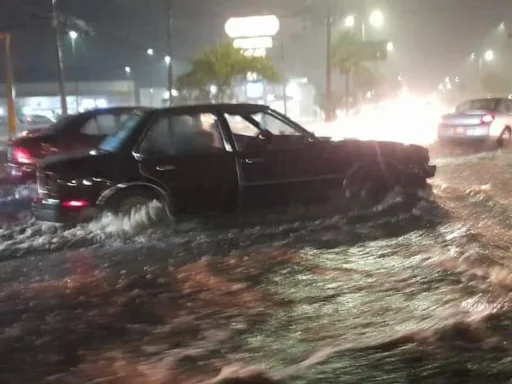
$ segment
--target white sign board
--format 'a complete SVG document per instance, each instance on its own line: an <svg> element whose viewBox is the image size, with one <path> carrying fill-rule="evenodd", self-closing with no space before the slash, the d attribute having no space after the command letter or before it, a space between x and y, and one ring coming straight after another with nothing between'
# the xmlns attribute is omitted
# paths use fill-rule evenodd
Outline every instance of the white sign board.
<svg viewBox="0 0 512 384"><path fill-rule="evenodd" d="M230 38L251 37L273 36L276 35L280 27L280 23L278 17L274 15L266 15L264 16L256 16L229 18L225 25L225 32Z"/></svg>
<svg viewBox="0 0 512 384"><path fill-rule="evenodd" d="M263 37L237 38L233 39L233 46L237 48L244 49L265 49L272 48L273 44L272 37L268 36Z"/></svg>

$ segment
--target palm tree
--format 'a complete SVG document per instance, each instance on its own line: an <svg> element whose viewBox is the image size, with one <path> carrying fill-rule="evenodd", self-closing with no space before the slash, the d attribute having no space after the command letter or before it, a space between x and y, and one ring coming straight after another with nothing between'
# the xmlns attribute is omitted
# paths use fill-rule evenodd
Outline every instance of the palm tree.
<svg viewBox="0 0 512 384"><path fill-rule="evenodd" d="M345 84L346 86L345 93L347 104L348 111L348 102L351 90L351 78L355 83L357 92L365 92L376 87L379 81L379 76L364 63L363 55L363 41L358 38L353 32L347 30L340 33L334 42L332 51L333 53L331 58L333 66L338 70L341 75L345 76L346 80Z"/></svg>
<svg viewBox="0 0 512 384"><path fill-rule="evenodd" d="M231 95L232 87L235 80L244 78L249 73L254 73L264 80L273 82L277 82L279 78L276 70L270 61L264 57L247 56L241 49L234 47L230 41L220 43L205 51L193 60L190 71L184 74L177 79L178 88L182 90L193 90L197 91L201 94L209 94L212 87L216 90L215 95L215 101L228 101L232 98Z"/></svg>

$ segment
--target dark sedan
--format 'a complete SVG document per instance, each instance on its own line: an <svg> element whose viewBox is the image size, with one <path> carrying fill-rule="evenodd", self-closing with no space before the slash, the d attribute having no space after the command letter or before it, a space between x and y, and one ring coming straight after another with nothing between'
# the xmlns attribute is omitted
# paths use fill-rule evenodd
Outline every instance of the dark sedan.
<svg viewBox="0 0 512 384"><path fill-rule="evenodd" d="M114 107L110 108L97 109L74 115L69 115L46 127L41 127L24 132L9 143L6 168L8 178L15 182L35 181L36 173L36 164L44 158L53 155L81 149L91 149L96 147L108 136L117 132L120 123L138 108L134 107Z"/></svg>
<svg viewBox="0 0 512 384"><path fill-rule="evenodd" d="M429 164L428 150L422 147L395 143L352 141L333 142L318 138L282 114L266 106L247 104L222 104L178 107L134 113L117 133L104 140L97 149L46 160L37 170L38 196L33 204L34 215L41 221L72 222L89 219L102 211L127 213L136 207L154 200L162 202L172 216L183 212L230 212L241 209L256 209L287 205L291 203L319 203L332 198L334 192L346 197L353 207L359 204L362 196L373 204L381 200L392 189L399 185L415 189L424 187L427 179L435 175L435 166Z"/></svg>

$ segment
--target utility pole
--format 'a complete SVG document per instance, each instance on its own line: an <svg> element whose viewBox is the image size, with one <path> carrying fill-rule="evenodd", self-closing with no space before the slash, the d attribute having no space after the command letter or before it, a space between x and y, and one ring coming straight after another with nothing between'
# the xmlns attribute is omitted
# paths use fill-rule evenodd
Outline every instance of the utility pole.
<svg viewBox="0 0 512 384"><path fill-rule="evenodd" d="M9 139L15 138L16 134L16 113L14 99L14 85L13 66L11 52L11 37L9 33L5 34L0 34L0 39L4 40L5 47L6 67L7 72L6 75L6 92L7 103L8 117Z"/></svg>
<svg viewBox="0 0 512 384"><path fill-rule="evenodd" d="M332 4L332 0L327 0L326 28L326 70L325 74L326 86L326 98L325 121L330 122L334 120L333 102L332 87L332 31L333 17L332 12L333 8Z"/></svg>
<svg viewBox="0 0 512 384"><path fill-rule="evenodd" d="M60 32L60 19L57 4L57 0L52 0L52 25L54 29L55 37L55 54L57 63L57 67L58 83L61 105L62 115L67 115L68 112L65 87L64 78L64 69L62 49L61 39Z"/></svg>
<svg viewBox="0 0 512 384"><path fill-rule="evenodd" d="M174 86L173 69L172 43L172 0L167 0L167 47L168 55L170 59L167 68L167 78L169 97L169 105L173 105L173 90Z"/></svg>
<svg viewBox="0 0 512 384"><path fill-rule="evenodd" d="M286 116L288 113L287 89L288 80L286 76L287 75L283 73L284 77L282 87L283 85L283 111ZM281 63L282 63L283 71L284 73L286 64L285 57L285 52L284 39L281 35L280 47Z"/></svg>

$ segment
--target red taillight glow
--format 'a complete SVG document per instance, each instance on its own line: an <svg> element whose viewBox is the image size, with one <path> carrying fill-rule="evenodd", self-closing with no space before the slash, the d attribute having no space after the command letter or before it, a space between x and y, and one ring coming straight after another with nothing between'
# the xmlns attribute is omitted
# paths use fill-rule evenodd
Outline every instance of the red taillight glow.
<svg viewBox="0 0 512 384"><path fill-rule="evenodd" d="M12 155L15 162L26 164L31 164L35 162L34 158L27 149L20 147L16 147L13 151L13 155Z"/></svg>
<svg viewBox="0 0 512 384"><path fill-rule="evenodd" d="M495 118L494 116L490 114L487 114L481 117L483 118L481 119L482 123L489 124L493 122Z"/></svg>
<svg viewBox="0 0 512 384"><path fill-rule="evenodd" d="M81 208L89 206L89 202L88 202L84 200L68 200L70 201L66 201L62 202L62 207L67 208Z"/></svg>

